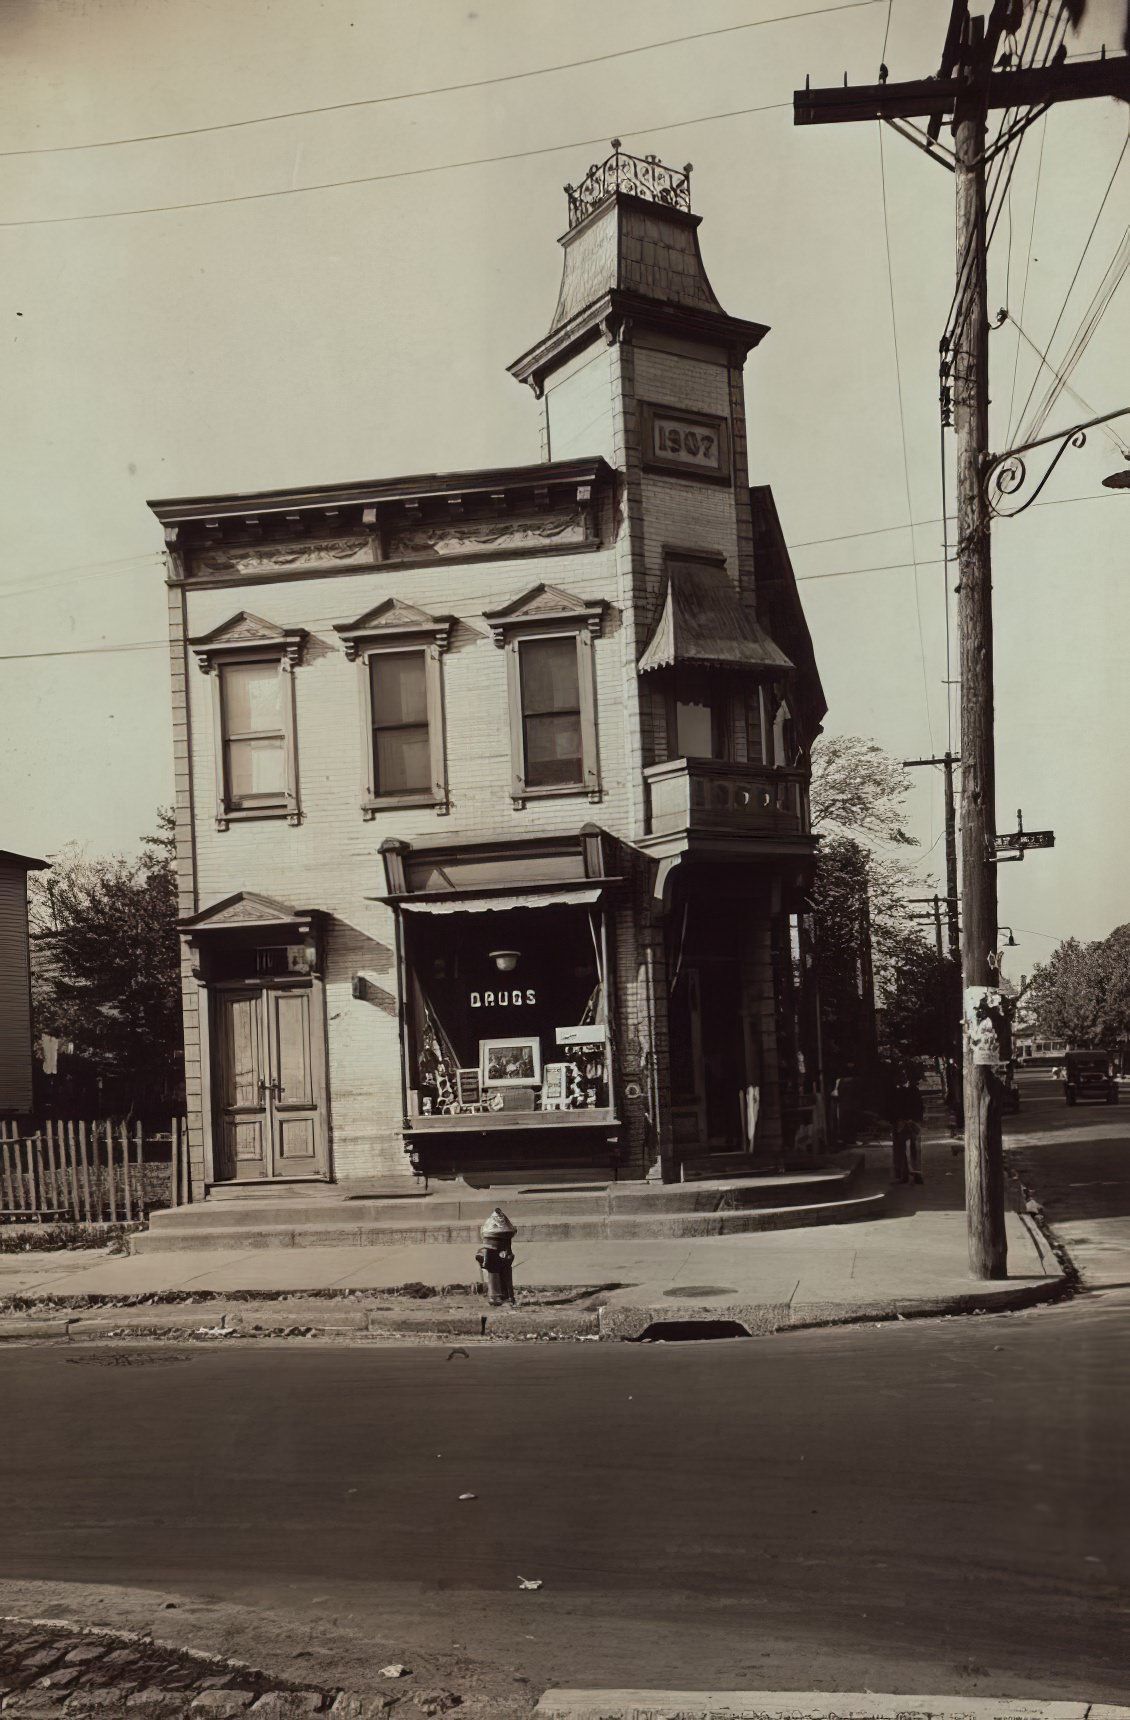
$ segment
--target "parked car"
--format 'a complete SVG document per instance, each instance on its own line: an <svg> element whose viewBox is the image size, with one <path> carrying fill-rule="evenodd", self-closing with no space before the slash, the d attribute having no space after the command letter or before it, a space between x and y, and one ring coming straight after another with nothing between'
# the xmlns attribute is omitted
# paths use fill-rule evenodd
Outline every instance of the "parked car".
<svg viewBox="0 0 1130 1720"><path fill-rule="evenodd" d="M1113 1060L1105 1050L1067 1052L1064 1070L1064 1097L1069 1106L1088 1099L1111 1104L1117 1103L1119 1090L1113 1071Z"/></svg>

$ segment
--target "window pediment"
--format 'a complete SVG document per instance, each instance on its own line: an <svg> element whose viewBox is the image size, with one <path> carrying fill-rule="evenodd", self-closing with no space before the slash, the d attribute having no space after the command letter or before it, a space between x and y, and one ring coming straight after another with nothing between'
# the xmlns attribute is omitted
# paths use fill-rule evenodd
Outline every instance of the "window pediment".
<svg viewBox="0 0 1130 1720"><path fill-rule="evenodd" d="M483 618L491 629L496 645L502 648L512 634L518 631L532 631L543 627L560 629L563 624L584 628L594 636L599 634L607 604L603 599L590 602L554 586L542 583L533 587L509 604L484 614Z"/></svg>
<svg viewBox="0 0 1130 1720"><path fill-rule="evenodd" d="M276 654L293 667L299 663L308 633L305 628L284 628L246 611L241 611L209 632L188 641L202 671L209 674L218 661L230 660L251 652Z"/></svg>
<svg viewBox="0 0 1130 1720"><path fill-rule="evenodd" d="M181 929L195 931L232 926L252 925L274 927L296 926L309 922L310 914L301 914L293 907L276 899L254 892L241 891L214 904L208 908L179 922Z"/></svg>
<svg viewBox="0 0 1130 1720"><path fill-rule="evenodd" d="M342 640L346 657L352 661L368 646L381 644L414 645L433 645L441 652L448 648L454 616L434 616L416 606L394 597L390 597L351 623L335 624L334 630Z"/></svg>

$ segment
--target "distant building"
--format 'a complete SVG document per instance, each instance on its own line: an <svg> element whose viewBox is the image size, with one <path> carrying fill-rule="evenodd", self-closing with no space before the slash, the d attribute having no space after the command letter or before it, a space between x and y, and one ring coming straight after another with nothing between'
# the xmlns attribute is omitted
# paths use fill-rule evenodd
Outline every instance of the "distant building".
<svg viewBox="0 0 1130 1720"><path fill-rule="evenodd" d="M33 1065L27 879L28 871L46 869L48 862L0 849L0 1117L20 1115L32 1110L32 1071Z"/></svg>
<svg viewBox="0 0 1130 1720"><path fill-rule="evenodd" d="M549 333L510 367L540 403L542 461L534 465L152 503L168 547L189 1118L194 1186L309 1178L372 1183L412 1174L541 1180L593 1174L668 1178L774 1160L790 1146L813 1061L800 1050L792 919L803 910L815 853L809 814L809 749L826 707L772 493L747 481L743 363L768 330L724 313L703 270L687 175L617 152L571 191L562 288Z"/></svg>

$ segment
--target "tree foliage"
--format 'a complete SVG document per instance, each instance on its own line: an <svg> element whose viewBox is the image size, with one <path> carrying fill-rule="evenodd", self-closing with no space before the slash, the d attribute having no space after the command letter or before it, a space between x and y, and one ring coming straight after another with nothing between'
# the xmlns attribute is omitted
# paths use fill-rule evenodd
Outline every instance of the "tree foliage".
<svg viewBox="0 0 1130 1720"><path fill-rule="evenodd" d="M910 785L906 769L874 742L858 736L819 736L812 749L812 773L810 793L813 826L895 845L914 845L905 825L904 801Z"/></svg>
<svg viewBox="0 0 1130 1720"><path fill-rule="evenodd" d="M936 1059L951 1056L955 1049L961 1006L961 965L947 955L939 956L936 949L913 930L903 938L883 995L881 1042L884 1053L890 1062L915 1058Z"/></svg>
<svg viewBox="0 0 1130 1720"><path fill-rule="evenodd" d="M914 871L898 851L914 844L905 826L904 802L909 786L908 772L875 743L858 736L821 737L813 748L811 797L813 826L822 836L813 889L817 973L820 985L826 1061L832 1072L869 1063L876 1050L875 1002L881 1004L886 1020L895 1022L899 1054L933 1054L933 1041L946 1048L935 1018L945 1014L935 954L919 933L907 902L916 881ZM937 986L937 1002L930 1000L931 977Z"/></svg>
<svg viewBox="0 0 1130 1720"><path fill-rule="evenodd" d="M140 856L89 859L77 848L68 849L30 883L30 916L33 945L33 1007L37 1034L48 1034L73 1044L76 1064L94 1077L101 1102L118 1111L140 1111L170 1102L178 1094L183 1077L176 891L171 812L161 811L157 833L145 839Z"/></svg>
<svg viewBox="0 0 1130 1720"><path fill-rule="evenodd" d="M1069 1045L1111 1047L1130 1039L1130 922L1116 929L1105 939L1087 943L1072 938L1060 944L1047 962L1035 968L1025 1000L1041 1034Z"/></svg>

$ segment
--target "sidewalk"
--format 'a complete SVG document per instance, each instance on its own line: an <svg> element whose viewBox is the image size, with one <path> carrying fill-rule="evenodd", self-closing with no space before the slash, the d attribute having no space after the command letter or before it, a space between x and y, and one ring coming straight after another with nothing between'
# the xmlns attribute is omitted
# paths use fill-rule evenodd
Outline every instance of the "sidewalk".
<svg viewBox="0 0 1130 1720"><path fill-rule="evenodd" d="M894 1191L887 1217L879 1220L734 1237L546 1242L515 1240L518 1308L491 1310L471 1291L478 1276L472 1249L461 1244L188 1251L109 1257L96 1253L0 1255L0 1336L83 1336L145 1330L405 1336L640 1338L659 1325L716 1322L753 1334L801 1327L1014 1307L1054 1298L1066 1287L1057 1262L1036 1229L1019 1213L1008 1213L1009 1279L977 1283L968 1274L960 1163L943 1139L926 1145L926 1185ZM882 1176L883 1155L870 1149L874 1177Z"/></svg>

